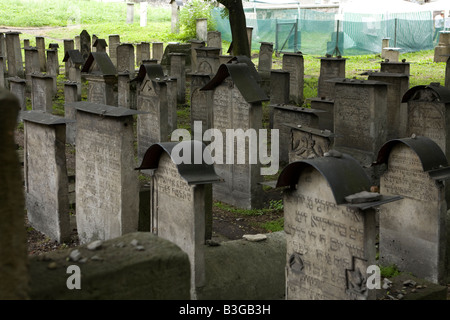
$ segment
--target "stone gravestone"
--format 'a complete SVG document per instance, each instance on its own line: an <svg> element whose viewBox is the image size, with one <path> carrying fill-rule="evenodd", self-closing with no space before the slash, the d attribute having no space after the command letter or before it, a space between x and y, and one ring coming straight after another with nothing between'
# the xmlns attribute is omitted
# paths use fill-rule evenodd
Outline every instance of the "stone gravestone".
<svg viewBox="0 0 450 320"><path fill-rule="evenodd" d="M0 89L0 135L0 180L5 187L0 189L0 199L2 199L2 204L0 207L0 299L5 300L29 299L29 280L28 265L27 238L26 231L24 227L24 201L23 172L21 168L16 150L15 138L13 133L17 125L17 119L20 108L17 99L5 89Z"/></svg>
<svg viewBox="0 0 450 320"><path fill-rule="evenodd" d="M44 72L43 73L47 71L46 66L46 55L45 53L46 49L45 42L45 38L42 36L36 36L35 39L36 43L36 47L38 51L39 60L40 66L40 72Z"/></svg>
<svg viewBox="0 0 450 320"><path fill-rule="evenodd" d="M211 81L212 76L209 74L194 73L189 75L191 79L190 96L190 112L191 128L194 128L194 121L202 121L202 129L205 131L212 128L213 115L212 100L213 91L205 91L199 90Z"/></svg>
<svg viewBox="0 0 450 320"><path fill-rule="evenodd" d="M78 50L70 50L65 53L64 59L63 57L63 62L65 62L65 68L68 68L67 73L68 71L68 80L72 82L76 82L78 85L78 92L81 97L81 69L84 64L84 61L80 51Z"/></svg>
<svg viewBox="0 0 450 320"><path fill-rule="evenodd" d="M371 186L369 178L355 159L348 155L334 152L334 156L329 156L294 162L285 167L278 178L277 187L285 187L283 198L287 252L286 257L286 300L370 300L375 299L376 290L369 289L367 285L368 276L367 267L376 264L376 207L384 203L398 198L367 192Z"/></svg>
<svg viewBox="0 0 450 320"><path fill-rule="evenodd" d="M39 59L38 52L37 48L33 47L26 47L25 49L24 47L25 65L25 75L28 89L31 88L31 74L40 72L40 64Z"/></svg>
<svg viewBox="0 0 450 320"><path fill-rule="evenodd" d="M5 33L1 32L0 33L0 56L7 57L7 51L6 42Z"/></svg>
<svg viewBox="0 0 450 320"><path fill-rule="evenodd" d="M258 73L245 63L222 64L215 77L205 86L200 90L213 90L213 128L219 130L225 138L227 129L240 129L246 132L253 130L257 131L262 128L262 101L267 101L268 99L264 92L252 76L252 72ZM262 203L262 189L260 183L262 178L261 173L261 163L257 160L252 164L248 161L242 161L238 155L244 155L247 159L256 142L253 138L252 142L237 141L238 149L231 146L219 146L223 151L223 159L218 159L222 163L215 162L216 173L224 179L225 183L213 186L214 198L237 207L249 209L261 207ZM234 147L236 134L231 140ZM226 154L232 150L233 154Z"/></svg>
<svg viewBox="0 0 450 320"><path fill-rule="evenodd" d="M171 241L182 248L188 254L191 265L191 297L195 300L197 288L204 286L206 281L205 273L204 250L208 224L208 220L212 220L211 184L220 181L214 170L214 165L206 164L203 159L199 164L194 162L194 152L204 152L205 145L198 141L193 140L189 141L160 143L152 145L146 152L139 170L152 170L150 201L150 230L158 236ZM176 148L189 148L191 155L190 163L184 163L176 164L172 158Z"/></svg>
<svg viewBox="0 0 450 320"><path fill-rule="evenodd" d="M91 37L87 31L85 30L83 30L80 34L80 51L84 61L86 61L88 58L91 52Z"/></svg>
<svg viewBox="0 0 450 320"><path fill-rule="evenodd" d="M290 139L291 135L289 126L299 125L319 129L319 115L322 111L309 108L299 107L292 105L279 105L271 105L273 112L273 129L279 130L279 158L280 164L287 164L289 160Z"/></svg>
<svg viewBox="0 0 450 320"><path fill-rule="evenodd" d="M186 101L186 55L182 53L170 53L170 69L169 73L170 77L173 77L177 79L177 104L184 104Z"/></svg>
<svg viewBox="0 0 450 320"><path fill-rule="evenodd" d="M57 92L57 76L59 73L58 51L57 49L56 49L48 49L46 50L47 54L47 59L46 63L47 75L52 76L53 80L53 94L55 95Z"/></svg>
<svg viewBox="0 0 450 320"><path fill-rule="evenodd" d="M71 104L75 102L81 101L81 97L78 92L78 83L69 81L64 83L64 92L65 104L64 108L65 114L65 118L71 120L76 120L76 111ZM75 145L76 130L76 123L72 122L68 122L66 125L66 141L70 144Z"/></svg>
<svg viewBox="0 0 450 320"><path fill-rule="evenodd" d="M97 240L108 240L130 232L137 231L138 225L139 195L139 186L138 175L135 169L133 122L133 116L140 113L134 110L82 101L71 104L76 110L76 143L77 147L76 158L76 216L78 235L82 244Z"/></svg>
<svg viewBox="0 0 450 320"><path fill-rule="evenodd" d="M63 41L64 57L69 50L73 50L75 49L74 40L72 39L64 39ZM64 71L65 69L65 77L68 78L69 76L69 69L68 62L65 62Z"/></svg>
<svg viewBox="0 0 450 320"><path fill-rule="evenodd" d="M134 76L135 68L135 53L133 44L129 43L121 43L117 48L117 71L121 73L123 72L127 72L130 74L130 78Z"/></svg>
<svg viewBox="0 0 450 320"><path fill-rule="evenodd" d="M127 10L126 23L129 24L133 24L134 20L134 3L127 2Z"/></svg>
<svg viewBox="0 0 450 320"><path fill-rule="evenodd" d="M346 60L345 58L329 57L320 57L320 72L318 84L318 97L320 98L324 97L330 99L334 99L334 83L326 81L335 78L345 78L345 66Z"/></svg>
<svg viewBox="0 0 450 320"><path fill-rule="evenodd" d="M290 73L290 77L289 82L290 82L289 93L290 101L295 104L302 105L304 100L303 92L304 80L304 59L302 53L284 53L282 60L282 70Z"/></svg>
<svg viewBox="0 0 450 320"><path fill-rule="evenodd" d="M46 112L51 114L53 109L53 77L45 74L40 74L36 73L31 75L32 82L31 89L31 100L32 110L37 111L41 111Z"/></svg>
<svg viewBox="0 0 450 320"><path fill-rule="evenodd" d="M142 64L143 61L151 59L150 58L150 43L148 42L142 42L136 45L136 64L138 65Z"/></svg>
<svg viewBox="0 0 450 320"><path fill-rule="evenodd" d="M26 205L28 220L31 226L51 239L60 243L70 240L70 228L68 179L66 163L65 145L66 141L66 127L67 119L36 111L29 111L21 113L24 121L24 169Z"/></svg>
<svg viewBox="0 0 450 320"><path fill-rule="evenodd" d="M313 128L303 125L286 125L290 130L290 134L288 142L289 150L288 148L289 163L309 159L320 157L324 156L333 146L334 139L334 135L330 130Z"/></svg>
<svg viewBox="0 0 450 320"><path fill-rule="evenodd" d="M215 75L220 65L219 56L220 49L216 47L201 47L195 49L196 53L196 59L197 67L195 71L202 74L206 74Z"/></svg>
<svg viewBox="0 0 450 320"><path fill-rule="evenodd" d="M23 79L18 77L15 77L6 79L9 81L10 92L18 99L19 103L20 110L25 111L26 109L26 86L27 88L26 80Z"/></svg>
<svg viewBox="0 0 450 320"><path fill-rule="evenodd" d="M448 158L450 154L449 126L448 126L450 114L450 90L442 86L438 83L432 83L429 85L422 85L413 87L406 92L403 97L402 102L407 103L408 113L406 137L413 134L427 137L436 142Z"/></svg>
<svg viewBox="0 0 450 320"><path fill-rule="evenodd" d="M289 104L290 99L289 95L290 91L290 73L286 71L277 69L271 71L270 80L270 105L283 104ZM271 120L271 128L273 125L273 112L272 111Z"/></svg>
<svg viewBox="0 0 450 320"><path fill-rule="evenodd" d="M152 45L152 59L154 59L158 61L158 63L161 63L163 56L164 50L164 46L163 48L164 43L162 42L153 42Z"/></svg>
<svg viewBox="0 0 450 320"><path fill-rule="evenodd" d="M200 19L196 19L196 39L203 41L207 41L207 19L205 18L198 18Z"/></svg>
<svg viewBox="0 0 450 320"><path fill-rule="evenodd" d="M445 75L445 81L444 86L448 89L450 89L450 54L447 58L446 64Z"/></svg>
<svg viewBox="0 0 450 320"><path fill-rule="evenodd" d="M0 88L6 88L5 81L5 68L4 57L2 56L0 56Z"/></svg>
<svg viewBox="0 0 450 320"><path fill-rule="evenodd" d="M198 65L197 60L197 54L196 49L198 48L205 47L206 43L207 42L195 39L191 39L193 40L190 40L191 48L191 71L194 73L197 69Z"/></svg>
<svg viewBox="0 0 450 320"><path fill-rule="evenodd" d="M379 177L379 173L371 165L376 159L376 155L380 147L386 142L387 130L387 84L383 82L370 80L339 79L335 79L334 116L334 133L336 136L334 142L334 148L340 151L351 155L358 160L365 169L375 185Z"/></svg>
<svg viewBox="0 0 450 320"><path fill-rule="evenodd" d="M417 136L410 138L392 140L383 145L378 154L377 164L386 164L387 168L380 180L380 191L386 194L403 196L403 200L388 204L380 208L379 223L380 232L379 249L380 264L387 266L395 264L400 270L411 273L420 278L444 285L448 283L448 277L449 263L446 257L449 248L448 221L445 180L450 179L447 158L438 145L430 139L422 136Z"/></svg>
<svg viewBox="0 0 450 320"><path fill-rule="evenodd" d="M98 38L97 35L93 34L91 40L91 52L97 52L96 46L94 45L97 41Z"/></svg>
<svg viewBox="0 0 450 320"><path fill-rule="evenodd" d="M397 73L404 74L409 76L410 74L410 63L405 60L400 61L402 62L395 62L387 61L389 62L384 61L380 62L380 72L393 73Z"/></svg>
<svg viewBox="0 0 450 320"><path fill-rule="evenodd" d="M334 100L328 99L324 97L320 98L313 98L309 99L311 108L324 111L324 112L319 115L319 129L325 130L334 131Z"/></svg>
<svg viewBox="0 0 450 320"><path fill-rule="evenodd" d="M116 34L112 35L109 35L109 54L110 58L115 66L117 67L117 48L120 43L120 36Z"/></svg>
<svg viewBox="0 0 450 320"><path fill-rule="evenodd" d="M20 32L5 32L5 40L7 51L7 58L8 76L13 77L17 76L23 78L24 76L23 64L21 48L20 41Z"/></svg>
<svg viewBox="0 0 450 320"><path fill-rule="evenodd" d="M445 62L446 60L446 56L450 54L450 31L441 31L439 34L439 41L438 45L434 48L434 62Z"/></svg>
<svg viewBox="0 0 450 320"><path fill-rule="evenodd" d="M261 42L260 47L258 62L258 72L263 80L261 85L266 94L270 96L271 75L272 63L273 47L273 43L269 42Z"/></svg>
<svg viewBox="0 0 450 320"><path fill-rule="evenodd" d="M96 39L94 43L93 42L93 46L96 50L94 51L99 52L106 52L107 43L105 39Z"/></svg>
<svg viewBox="0 0 450 320"><path fill-rule="evenodd" d="M81 72L85 74L85 77L89 84L88 93L88 101L90 102L109 105L113 106L117 106L117 95L116 91L117 85L117 71L109 57L105 52L92 52L86 61Z"/></svg>
<svg viewBox="0 0 450 320"><path fill-rule="evenodd" d="M409 76L406 74L378 72L371 72L368 76L368 80L382 81L389 84L387 87L387 134L386 139L389 140L397 138L405 137L406 135L407 108L406 103L401 102L404 95L409 88Z"/></svg>
<svg viewBox="0 0 450 320"><path fill-rule="evenodd" d="M217 31L208 31L207 34L207 40L206 42L208 47L211 47L220 48L220 52L219 55L223 54L222 53L222 45L221 32Z"/></svg>

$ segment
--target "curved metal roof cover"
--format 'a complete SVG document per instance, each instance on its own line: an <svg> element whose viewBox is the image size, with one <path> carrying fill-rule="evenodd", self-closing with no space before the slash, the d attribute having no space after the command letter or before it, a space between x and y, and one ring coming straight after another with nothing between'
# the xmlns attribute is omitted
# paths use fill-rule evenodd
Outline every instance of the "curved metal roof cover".
<svg viewBox="0 0 450 320"><path fill-rule="evenodd" d="M251 74L250 67L245 63L227 63L220 66L216 74L212 80L207 84L199 90L213 90L219 85L228 77L230 76L232 80L246 101L246 102L251 103L265 101L269 100L264 91L250 74Z"/></svg>
<svg viewBox="0 0 450 320"><path fill-rule="evenodd" d="M448 162L446 157L442 150L434 141L427 137L421 136L417 136L413 138L394 139L387 142L382 146L378 153L377 159L374 165L383 164L387 164L390 153L393 147L398 144L402 143L406 145L412 149L417 155L422 163L422 167L425 172L437 169L448 166Z"/></svg>
<svg viewBox="0 0 450 320"><path fill-rule="evenodd" d="M443 103L450 103L450 90L445 87L440 85L440 83L431 83L428 85L422 85L416 86L410 89L403 95L402 102L407 102L411 100L421 100L420 92L424 90L431 92L433 100L431 101L435 101ZM425 101L429 101L430 97Z"/></svg>
<svg viewBox="0 0 450 320"><path fill-rule="evenodd" d="M137 75L134 79L131 80L131 82L136 81L143 81L146 75L152 80L158 78L162 80L163 80L165 76L164 73L162 66L159 64L141 64Z"/></svg>
<svg viewBox="0 0 450 320"><path fill-rule="evenodd" d="M77 110L86 112L101 115L101 116L116 117L129 116L139 114L145 114L146 112L139 111L131 109L121 107L117 107L108 105L100 104L84 101L77 102L69 103L67 105L76 109Z"/></svg>
<svg viewBox="0 0 450 320"><path fill-rule="evenodd" d="M80 51L77 49L75 50L69 50L65 52L65 55L63 59L63 62L67 62L70 58L72 60L74 64L82 65L84 64L84 60L82 55Z"/></svg>
<svg viewBox="0 0 450 320"><path fill-rule="evenodd" d="M53 115L46 112L40 111L31 110L29 111L21 111L20 115L21 115L22 120L28 121L30 122L48 125L57 125L62 124L71 123L75 122L75 120L69 119L62 117Z"/></svg>
<svg viewBox="0 0 450 320"><path fill-rule="evenodd" d="M117 73L116 67L115 67L110 58L106 52L91 52L82 68L81 72L89 72L90 69L95 60L99 68L102 75L116 75Z"/></svg>
<svg viewBox="0 0 450 320"><path fill-rule="evenodd" d="M158 169L160 157L163 152L166 152L177 166L178 172L183 179L190 185L215 183L223 180L215 173L214 165L205 163L203 157L203 152L206 147L204 143L196 140L189 140L191 141L171 142L163 142L154 144L147 149L140 166L135 170ZM172 157L172 151L176 146L182 148L191 148L191 164L187 164L183 163L177 164ZM194 162L194 153L198 147L202 149L202 162L198 164Z"/></svg>
<svg viewBox="0 0 450 320"><path fill-rule="evenodd" d="M249 67L250 74L255 80L257 82L261 81L261 77L257 70L256 71L256 67L252 60L249 57L245 56L235 56L231 58L227 63L244 63L248 65Z"/></svg>
<svg viewBox="0 0 450 320"><path fill-rule="evenodd" d="M354 158L346 154L342 154L340 158L331 156L304 160L291 163L283 169L278 179L276 187L287 187L296 188L300 174L304 168L310 166L319 171L329 184L337 204L347 204L345 197L362 191L366 191L370 189L370 180L364 170Z"/></svg>

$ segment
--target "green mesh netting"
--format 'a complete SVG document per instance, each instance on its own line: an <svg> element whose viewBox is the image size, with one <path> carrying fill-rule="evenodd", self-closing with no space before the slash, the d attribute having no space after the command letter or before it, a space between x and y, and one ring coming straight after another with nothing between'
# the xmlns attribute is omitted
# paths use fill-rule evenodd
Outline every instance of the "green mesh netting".
<svg viewBox="0 0 450 320"><path fill-rule="evenodd" d="M274 42L274 50L278 52L289 52L300 51L306 54L319 55L329 54L354 55L381 53L382 39L389 38L389 46L399 48L399 52L410 52L433 49L436 44L432 39L434 30L431 12L396 13L390 14L368 14L346 13L339 17L339 22L335 13L321 12L309 9L293 9L278 10L246 8L247 26L253 27L252 36L252 50L259 50L261 42ZM221 9L215 8L212 13L217 25L217 30L220 31L224 40L231 41L231 31L228 19L221 18Z"/></svg>

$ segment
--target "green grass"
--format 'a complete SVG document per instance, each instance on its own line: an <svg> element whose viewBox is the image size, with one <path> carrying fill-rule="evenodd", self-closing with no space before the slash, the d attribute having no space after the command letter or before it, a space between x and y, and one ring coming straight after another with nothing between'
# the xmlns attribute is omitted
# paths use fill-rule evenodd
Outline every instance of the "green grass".
<svg viewBox="0 0 450 320"><path fill-rule="evenodd" d="M269 232L273 232L282 231L284 228L284 219L285 218L281 217L280 218L270 221L261 224L261 227L265 229Z"/></svg>

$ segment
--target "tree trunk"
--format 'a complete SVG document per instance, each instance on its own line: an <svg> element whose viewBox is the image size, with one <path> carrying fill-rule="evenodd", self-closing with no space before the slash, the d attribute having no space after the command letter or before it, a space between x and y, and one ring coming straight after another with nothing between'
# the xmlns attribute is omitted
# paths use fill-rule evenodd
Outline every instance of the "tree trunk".
<svg viewBox="0 0 450 320"><path fill-rule="evenodd" d="M219 0L219 2L227 8L229 12L229 20L231 29L232 37L232 50L234 56L245 56L250 57L250 49L249 40L247 35L247 31L246 20L242 4L242 0Z"/></svg>

